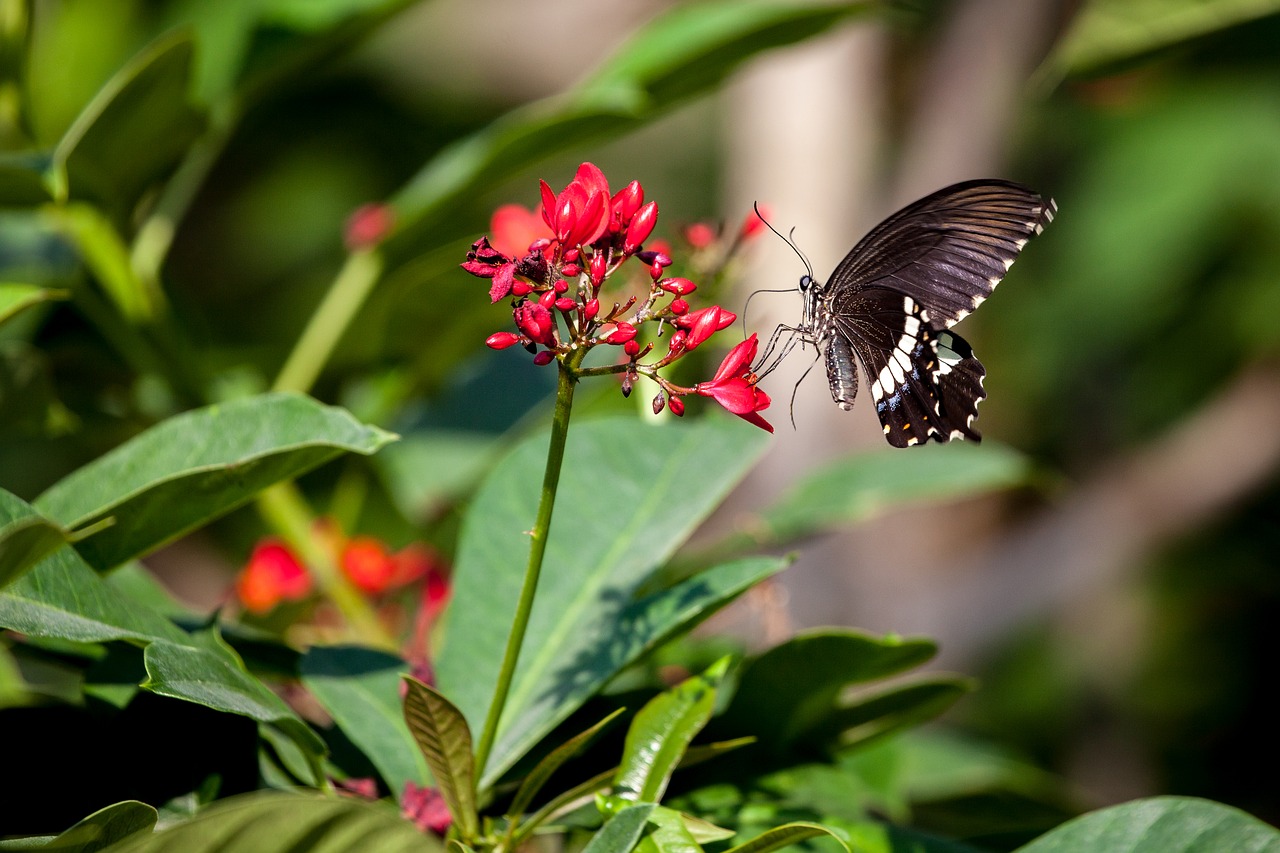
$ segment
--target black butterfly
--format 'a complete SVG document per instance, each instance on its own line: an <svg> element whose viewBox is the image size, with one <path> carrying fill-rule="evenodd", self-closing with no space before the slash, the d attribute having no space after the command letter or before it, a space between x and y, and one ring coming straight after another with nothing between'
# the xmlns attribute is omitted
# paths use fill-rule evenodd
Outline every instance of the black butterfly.
<svg viewBox="0 0 1280 853"><path fill-rule="evenodd" d="M838 265L826 285L805 274L799 282L805 309L801 326L793 330L800 341L815 344L824 357L832 396L841 409L850 410L859 386L854 355L863 366L887 441L896 448L955 438L981 439L973 426L979 402L986 396L982 386L985 370L966 341L949 329L987 298L1006 273L1027 241L1052 220L1057 205L1024 186L999 180L973 180L946 187L898 211L869 232Z"/></svg>

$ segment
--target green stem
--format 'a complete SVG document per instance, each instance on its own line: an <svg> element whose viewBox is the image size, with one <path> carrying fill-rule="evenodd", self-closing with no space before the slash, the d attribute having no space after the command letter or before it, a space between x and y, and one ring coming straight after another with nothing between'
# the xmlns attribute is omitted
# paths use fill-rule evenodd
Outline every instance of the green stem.
<svg viewBox="0 0 1280 853"><path fill-rule="evenodd" d="M491 751L522 647L543 562L564 455L574 392L578 378L578 369L586 350L574 350L560 364L555 408L540 501L534 526L532 530L529 559L511 631L504 654L494 694L477 747L475 765L482 776Z"/></svg>
<svg viewBox="0 0 1280 853"><path fill-rule="evenodd" d="M291 352L273 386L274 391L309 392L350 324L363 305L382 271L383 260L375 249L352 251Z"/></svg>
<svg viewBox="0 0 1280 853"><path fill-rule="evenodd" d="M321 590L341 612L354 633L361 641L394 652L398 645L382 625L368 601L341 574L334 556L317 538L313 529L314 514L293 483L284 482L267 489L258 496L257 503L261 513L311 569Z"/></svg>

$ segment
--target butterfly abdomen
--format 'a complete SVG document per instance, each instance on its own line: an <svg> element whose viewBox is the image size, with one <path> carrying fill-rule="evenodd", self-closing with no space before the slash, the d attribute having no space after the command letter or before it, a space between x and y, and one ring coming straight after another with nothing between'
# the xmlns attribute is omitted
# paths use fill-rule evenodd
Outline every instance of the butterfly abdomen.
<svg viewBox="0 0 1280 853"><path fill-rule="evenodd" d="M828 380L834 401L843 409L847 411L852 409L858 389L857 369L852 348L848 341L839 335L833 335L828 342L825 357Z"/></svg>

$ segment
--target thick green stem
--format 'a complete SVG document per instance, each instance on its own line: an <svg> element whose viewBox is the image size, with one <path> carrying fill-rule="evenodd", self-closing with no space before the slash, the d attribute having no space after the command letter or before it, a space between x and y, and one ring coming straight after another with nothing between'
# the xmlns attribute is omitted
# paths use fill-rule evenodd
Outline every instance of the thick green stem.
<svg viewBox="0 0 1280 853"><path fill-rule="evenodd" d="M549 533L568 432L573 397L578 377L577 371L586 351L576 350L560 363L556 402L540 500L531 538L529 559L511 631L504 654L494 694L477 747L475 765L482 776L493 745L520 654L533 605Z"/></svg>
<svg viewBox="0 0 1280 853"><path fill-rule="evenodd" d="M382 270L382 260L375 248L352 252L303 332L273 385L273 390L309 392L345 331L364 304Z"/></svg>

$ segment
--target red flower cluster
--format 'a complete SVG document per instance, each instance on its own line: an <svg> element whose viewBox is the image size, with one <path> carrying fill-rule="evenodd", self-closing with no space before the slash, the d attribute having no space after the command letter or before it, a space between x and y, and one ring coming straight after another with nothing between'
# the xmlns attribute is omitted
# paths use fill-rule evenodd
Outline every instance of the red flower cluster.
<svg viewBox="0 0 1280 853"><path fill-rule="evenodd" d="M347 539L330 523L322 521L316 524L316 534L334 554L340 568L349 581L368 596L379 597L420 580L424 582L423 607L434 618L444 606L449 590L442 559L426 544L415 542L396 552L391 552L384 543L373 537L360 535ZM258 543L234 582L236 596L248 611L264 615L283 602L306 599L313 589L313 578L297 555L281 540L269 536Z"/></svg>
<svg viewBox="0 0 1280 853"><path fill-rule="evenodd" d="M492 240L488 235L474 242L461 268L489 281L492 302L511 297L515 330L492 333L485 343L494 350L520 345L533 354L535 364L545 364L600 345L621 347L620 362L592 373L622 373L622 390L627 395L641 374L660 385L653 403L655 413L668 406L675 415L684 414L683 396L695 393L713 397L730 411L763 428L773 430L757 413L769 404L768 396L755 388L756 376L741 362L745 343L736 347L713 381L688 388L671 383L658 372L733 324L737 315L716 305L692 311L686 298L697 289L690 279L664 275L672 260L667 247L648 242L657 222L658 205L645 200L641 183L633 181L614 194L600 168L584 162L566 187L556 194L544 180L540 185L541 205L533 213L513 204L498 208L492 220ZM649 282L647 298L632 296L605 309L600 302L603 285L633 258L645 267ZM665 355L644 363L656 346L642 341L641 326L656 322L659 337L667 326L674 327ZM715 232L698 230L689 239L694 248L705 248L715 240ZM735 238L735 244L757 232L758 218L753 213ZM720 376L731 366L733 376ZM755 336L749 349L755 357ZM741 386L751 389L750 401Z"/></svg>

